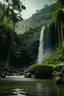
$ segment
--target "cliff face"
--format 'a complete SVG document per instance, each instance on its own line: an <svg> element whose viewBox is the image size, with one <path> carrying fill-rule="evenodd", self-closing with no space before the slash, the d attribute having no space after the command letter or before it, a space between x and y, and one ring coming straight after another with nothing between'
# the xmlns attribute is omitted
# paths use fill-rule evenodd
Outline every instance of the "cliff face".
<svg viewBox="0 0 64 96"><path fill-rule="evenodd" d="M55 24L53 23L46 25L44 32L44 50L51 49L53 52L58 46L58 34L55 28Z"/></svg>
<svg viewBox="0 0 64 96"><path fill-rule="evenodd" d="M25 33L21 35L18 35L12 30L8 27L4 25L0 25L0 67L5 67L6 62L8 54L10 49L10 45L12 38L12 32L13 34L13 38L14 36L12 47L10 56L9 61L9 66L15 67L19 68L23 66L27 66L31 64L35 64L34 63L37 57L38 51L39 41L39 37L41 28L31 29Z"/></svg>
<svg viewBox="0 0 64 96"><path fill-rule="evenodd" d="M38 63L36 62L37 60L38 55L38 51L40 40L39 42L40 39L41 27L39 27L32 29L31 27L30 30L23 34L19 35L18 36L19 40L20 38L21 43L19 48L20 54L18 59L17 56L15 60L18 60L14 62L16 62L16 65L18 64L19 67L20 65L21 67L24 66L29 66L35 63ZM54 23L51 23L51 25L50 23L48 27L48 24L45 28L44 33L43 43L44 41L43 45L44 43L43 47L44 45L44 51L43 56L46 50L46 52L50 50L51 50L51 54L55 51L58 46L58 42L57 31L56 32ZM50 54L49 51L48 53ZM18 61L19 63L19 64L18 63Z"/></svg>
<svg viewBox="0 0 64 96"><path fill-rule="evenodd" d="M40 31L41 31L41 28L35 28L35 29L30 28L30 30L25 33L21 35L17 35L18 38L19 38L20 44L19 43L18 50L17 50L17 53L19 53L19 54L16 54L16 56L14 55L14 57L12 58L12 60L14 62L14 65L13 66L18 66L18 67L26 66L26 67L29 66L35 63L36 63L36 60L37 60L37 55L38 55L39 39L40 38ZM15 59L14 59L15 58Z"/></svg>
<svg viewBox="0 0 64 96"><path fill-rule="evenodd" d="M38 52L39 42L41 30L41 27L36 27L38 28L30 28L30 30L25 33L20 35L19 33L19 35L14 32L13 36L14 35L13 45L12 48L9 62L9 66L20 68L24 67L25 65L26 67L31 65L38 62L36 62L37 60ZM9 28L5 27L4 26L3 24L1 27L0 25L0 38L1 36L0 41L0 45L3 47L0 47L0 66L5 66L5 64L9 50L10 46L11 38L11 32L12 32ZM49 48L53 50L53 51L56 50L58 44L57 33L55 30L55 27L53 23L49 25L49 32L46 25L46 28L45 26L44 37L44 52L46 48L46 51L48 47Z"/></svg>

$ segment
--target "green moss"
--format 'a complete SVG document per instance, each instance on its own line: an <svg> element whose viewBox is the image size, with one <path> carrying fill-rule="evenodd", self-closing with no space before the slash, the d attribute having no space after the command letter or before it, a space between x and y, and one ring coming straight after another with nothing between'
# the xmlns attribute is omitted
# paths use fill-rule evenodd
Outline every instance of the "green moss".
<svg viewBox="0 0 64 96"><path fill-rule="evenodd" d="M64 55L62 54L62 50L60 50L58 49L57 51L53 53L51 57L49 58L44 62L42 63L44 64L35 64L29 67L27 71L31 73L36 75L37 78L51 78L52 76L53 69L54 71L56 69L61 70L61 66L63 69L64 63Z"/></svg>
<svg viewBox="0 0 64 96"><path fill-rule="evenodd" d="M35 74L36 78L52 78L53 68L52 66L40 64L35 64L33 65L28 68L28 72L33 73L31 74Z"/></svg>
<svg viewBox="0 0 64 96"><path fill-rule="evenodd" d="M55 66L58 65L63 65L64 63L64 56L62 55L62 51L61 50L57 50L57 51L53 53L51 57L49 58L44 62L43 63L43 64L47 64L51 65L51 64Z"/></svg>

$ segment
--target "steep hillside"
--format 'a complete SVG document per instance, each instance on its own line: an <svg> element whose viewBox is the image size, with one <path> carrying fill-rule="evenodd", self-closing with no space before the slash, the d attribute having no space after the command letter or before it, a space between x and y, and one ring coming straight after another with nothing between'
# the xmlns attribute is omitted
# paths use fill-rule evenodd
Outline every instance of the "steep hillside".
<svg viewBox="0 0 64 96"><path fill-rule="evenodd" d="M37 59L37 54L38 54L39 38L40 37L40 30L41 30L41 28L38 28L38 29L31 29L25 33L20 35L17 35L17 38L16 39L18 39L19 42L21 42L19 44L17 43L18 44L18 47L16 52L16 54L14 54L12 53L11 60L13 63L11 63L11 64L13 67L17 67L18 68L18 67L23 67L23 66L26 66L26 67L29 66L35 63ZM16 37L16 36L15 36ZM16 41L17 42L17 41ZM19 53L19 54L18 54ZM18 63L19 62L19 63ZM13 64L13 65L12 64Z"/></svg>
<svg viewBox="0 0 64 96"><path fill-rule="evenodd" d="M51 8L52 10L52 5L48 6L47 6L40 10L34 14L28 19L24 20L23 21L18 23L18 26L20 27L16 28L16 32L19 34L21 34L27 31L31 28L33 28L46 25L47 24L50 22L52 15L51 17L52 12Z"/></svg>
<svg viewBox="0 0 64 96"><path fill-rule="evenodd" d="M34 28L30 28L30 30L25 33L20 35L16 33L8 27L4 26L5 25L0 25L0 68L3 67L5 67L6 62L10 46L11 35L10 35L12 31L13 33L14 32L14 38L12 47L9 61L9 66L11 67L18 68L27 67L35 63L36 63L38 55L39 40L40 36L41 27L36 28L32 29ZM53 50L54 51L56 47L53 47L56 45L55 40L57 43L56 38L55 31L56 33L55 28L53 24L50 25L50 31L47 27L45 28L46 30L45 29L44 39L43 37L44 43L44 49L48 50L47 49L47 48L46 44L51 45L49 46L48 47L48 48ZM50 43L46 43L46 40L49 42ZM49 30L49 32L46 31L47 30ZM50 39L50 40L47 39L51 38ZM54 31L51 31L52 30ZM47 34L49 35L46 35Z"/></svg>
<svg viewBox="0 0 64 96"><path fill-rule="evenodd" d="M12 30L12 29L7 26L3 24L0 24L0 68L4 68L6 64L7 58L9 53L10 47L11 42L12 38L12 33L14 33L13 36L14 37L11 47L11 51L10 52L11 52L9 60L9 64L8 67L21 68L24 66L28 66L34 64L35 60L36 62L38 51L39 42L40 32L41 28L35 29L31 29L25 33L20 35L16 35L18 34Z"/></svg>

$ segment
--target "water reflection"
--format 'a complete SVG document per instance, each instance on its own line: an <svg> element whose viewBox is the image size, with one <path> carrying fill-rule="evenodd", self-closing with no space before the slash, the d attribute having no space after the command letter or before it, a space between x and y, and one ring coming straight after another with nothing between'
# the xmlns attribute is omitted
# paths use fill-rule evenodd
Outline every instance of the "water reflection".
<svg viewBox="0 0 64 96"><path fill-rule="evenodd" d="M64 96L64 87L59 86L59 87L55 85L52 84L51 86L49 83L49 85L39 82L37 82L37 83L33 85L28 86L27 85L28 89L25 88L19 89L20 88L12 89L5 91L5 95L1 95L4 96ZM32 87L31 88L31 86L32 86Z"/></svg>
<svg viewBox="0 0 64 96"><path fill-rule="evenodd" d="M14 81L15 82L11 81L9 81L9 77L8 80L4 80L4 83L2 79L2 82L0 79L0 96L64 96L64 86L62 85L58 86L51 80L33 80L33 81L29 79L25 79L25 77L23 82L23 78L22 80L20 76L20 78L19 77L17 78L16 82L13 78ZM21 79L20 80L21 80L21 82L19 81L18 83L17 80ZM1 87L2 85L4 89L1 89ZM11 85L12 84L12 87L10 87ZM14 83L10 83L12 82L13 82ZM11 80L11 77L10 78Z"/></svg>
<svg viewBox="0 0 64 96"><path fill-rule="evenodd" d="M58 87L60 96L64 96L64 85L59 85Z"/></svg>
<svg viewBox="0 0 64 96"><path fill-rule="evenodd" d="M50 93L48 86L45 86L45 85L38 82L36 86L37 90L38 96L42 96L44 93L44 96L48 96Z"/></svg>

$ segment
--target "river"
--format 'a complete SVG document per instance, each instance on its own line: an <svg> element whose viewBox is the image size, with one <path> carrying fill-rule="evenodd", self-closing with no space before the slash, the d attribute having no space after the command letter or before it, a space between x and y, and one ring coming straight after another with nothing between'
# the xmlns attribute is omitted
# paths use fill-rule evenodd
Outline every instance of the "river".
<svg viewBox="0 0 64 96"><path fill-rule="evenodd" d="M37 79L34 79L24 78L24 76L8 76L5 78L0 78L0 96L64 96L64 85L56 85L54 81L52 80Z"/></svg>

